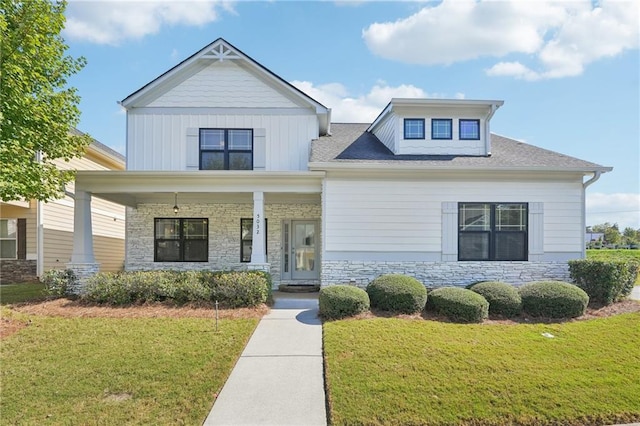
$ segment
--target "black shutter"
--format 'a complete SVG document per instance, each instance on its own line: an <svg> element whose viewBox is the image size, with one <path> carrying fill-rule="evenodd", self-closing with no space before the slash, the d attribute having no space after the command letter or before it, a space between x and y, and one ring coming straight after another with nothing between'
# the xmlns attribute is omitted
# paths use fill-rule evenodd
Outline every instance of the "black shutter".
<svg viewBox="0 0 640 426"><path fill-rule="evenodd" d="M17 259L26 259L26 219L22 218L23 219L17 219Z"/></svg>

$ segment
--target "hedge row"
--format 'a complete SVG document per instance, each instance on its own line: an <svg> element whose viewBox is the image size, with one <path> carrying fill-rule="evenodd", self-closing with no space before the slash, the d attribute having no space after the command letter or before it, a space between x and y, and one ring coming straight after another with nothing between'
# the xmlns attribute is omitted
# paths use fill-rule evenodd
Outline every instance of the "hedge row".
<svg viewBox="0 0 640 426"><path fill-rule="evenodd" d="M168 302L180 305L188 303L219 302L221 306L231 308L256 306L266 301L271 290L271 278L269 274L261 271L168 271L139 271L97 274L88 278L81 299L98 304L116 305L139 304L153 302ZM60 297L68 295L68 290L77 279L72 271L55 271L47 274L44 279L45 287L50 295Z"/></svg>

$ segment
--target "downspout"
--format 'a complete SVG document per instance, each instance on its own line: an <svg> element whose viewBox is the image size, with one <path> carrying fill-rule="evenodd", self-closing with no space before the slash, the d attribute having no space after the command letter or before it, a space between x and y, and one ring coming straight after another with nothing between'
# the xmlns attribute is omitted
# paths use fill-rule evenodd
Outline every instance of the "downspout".
<svg viewBox="0 0 640 426"><path fill-rule="evenodd" d="M590 179L583 183L583 189L586 190L586 188L597 181L600 177L602 173L601 171L594 171L594 174Z"/></svg>
<svg viewBox="0 0 640 426"><path fill-rule="evenodd" d="M582 228L583 232L581 233L582 245L582 258L586 258L586 191L587 187L596 182L600 177L602 173L601 171L594 171L592 177L588 180L582 184L583 188L582 197L582 203L583 207L582 214Z"/></svg>
<svg viewBox="0 0 640 426"><path fill-rule="evenodd" d="M44 215L43 208L44 204L42 201L38 200L36 204L36 276L41 279L44 273ZM36 161L40 164L42 157L42 153L38 150L36 153Z"/></svg>
<svg viewBox="0 0 640 426"><path fill-rule="evenodd" d="M495 104L491 104L490 110L485 120L485 146L486 156L491 156L491 141L490 126L489 124L491 119L497 110L499 106Z"/></svg>

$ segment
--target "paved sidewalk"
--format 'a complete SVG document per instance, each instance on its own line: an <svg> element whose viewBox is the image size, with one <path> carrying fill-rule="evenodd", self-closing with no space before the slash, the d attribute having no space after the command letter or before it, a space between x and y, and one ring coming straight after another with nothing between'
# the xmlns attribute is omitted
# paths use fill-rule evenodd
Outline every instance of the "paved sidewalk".
<svg viewBox="0 0 640 426"><path fill-rule="evenodd" d="M629 297L630 299L635 300L640 300L640 286L635 286L632 291L631 295Z"/></svg>
<svg viewBox="0 0 640 426"><path fill-rule="evenodd" d="M204 425L326 425L326 415L323 370L322 343L322 327L318 315L317 294L286 294L275 292L274 297L275 302L270 313L261 320L219 395Z"/></svg>

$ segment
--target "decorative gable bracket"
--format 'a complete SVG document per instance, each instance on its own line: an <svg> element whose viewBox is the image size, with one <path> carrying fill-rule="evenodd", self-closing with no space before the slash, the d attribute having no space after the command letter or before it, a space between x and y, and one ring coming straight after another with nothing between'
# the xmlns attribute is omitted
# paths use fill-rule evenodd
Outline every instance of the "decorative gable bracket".
<svg viewBox="0 0 640 426"><path fill-rule="evenodd" d="M221 42L218 46L214 46L210 51L201 56L202 59L211 59L218 60L222 62L226 59L242 59L242 57L235 51L228 46Z"/></svg>

